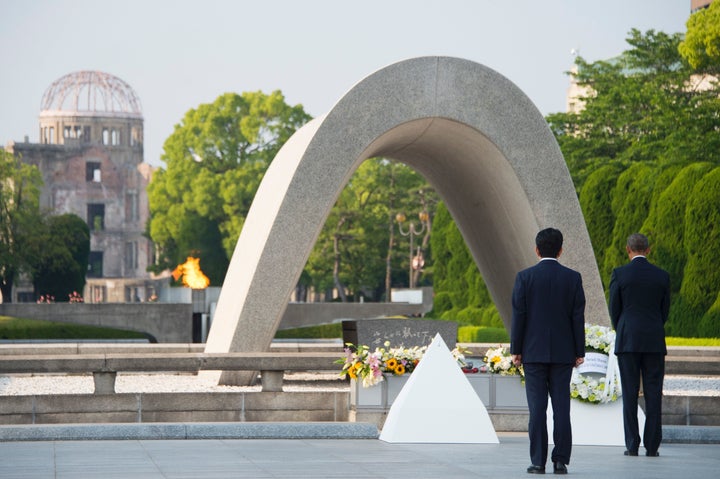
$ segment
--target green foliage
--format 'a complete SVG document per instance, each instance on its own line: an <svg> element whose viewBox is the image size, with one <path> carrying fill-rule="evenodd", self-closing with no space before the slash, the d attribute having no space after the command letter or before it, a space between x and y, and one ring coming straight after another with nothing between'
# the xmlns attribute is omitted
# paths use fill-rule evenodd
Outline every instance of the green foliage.
<svg viewBox="0 0 720 479"><path fill-rule="evenodd" d="M56 302L67 302L71 293L75 292L82 293L84 287L90 249L90 234L88 226L83 219L73 214L66 214L48 217L44 223L44 231L30 241L35 252L32 267L33 284L36 296L45 295L52 295Z"/></svg>
<svg viewBox="0 0 720 479"><path fill-rule="evenodd" d="M687 203L685 218L685 246L687 254L687 260L684 271L684 278L680 292L684 300L690 305L703 311L707 311L716 299L720 288L720 247L720 180L720 166L706 174L694 187Z"/></svg>
<svg viewBox="0 0 720 479"><path fill-rule="evenodd" d="M332 324L328 324L281 330L277 331L275 337L277 339L325 339L342 338L343 336L341 323L334 323Z"/></svg>
<svg viewBox="0 0 720 479"><path fill-rule="evenodd" d="M605 61L589 63L581 58L576 59L577 72L574 76L579 85L588 89L588 94L582 98L586 106L581 113L559 113L547 116L548 121L558 140L579 192L589 174L599 167L614 161L624 164L638 162L671 163L687 163L700 160L720 163L720 135L716 135L720 122L718 111L718 93L715 89L705 90L691 87L693 73L676 50L681 38L680 34L669 35L651 30L644 34L632 29L627 40L631 48L618 57Z"/></svg>
<svg viewBox="0 0 720 479"><path fill-rule="evenodd" d="M705 337L709 337L720 338L720 291L715 301L705 313L702 317L698 326L698 336Z"/></svg>
<svg viewBox="0 0 720 479"><path fill-rule="evenodd" d="M268 95L258 92L238 94L224 93L211 104L204 104L188 111L164 145L163 159L167 166L154 174L148 190L151 217L147 231L161 254L161 262L153 268L156 272L175 267L191 255L200 258L203 270L214 285L221 285L238 237L256 190L267 167L281 147L296 130L310 119L301 106L289 107L280 92L276 91Z"/></svg>
<svg viewBox="0 0 720 479"><path fill-rule="evenodd" d="M689 197L688 192L692 190L698 180L704 176L712 167L711 163L701 162L690 164L675 174L673 181L668 187L664 189L655 202L651 212L641 229L646 233L652 245L652 256L654 260L670 273L671 289L673 294L679 292L683 277L683 271L687 256L684 245L684 222L687 201Z"/></svg>
<svg viewBox="0 0 720 479"><path fill-rule="evenodd" d="M9 340L52 340L65 339L74 340L97 339L147 339L146 335L138 332L111 329L67 323L0 316L0 339Z"/></svg>
<svg viewBox="0 0 720 479"><path fill-rule="evenodd" d="M458 329L458 343L492 343L496 344L501 343L509 343L510 339L509 334L504 327L467 326L466 326L460 326ZM473 354L483 355L485 351L473 351Z"/></svg>
<svg viewBox="0 0 720 479"><path fill-rule="evenodd" d="M422 231L413 237L415 255L418 247L422 248L427 263L432 259L427 244L432 224L437 197L424 178L406 165L384 159L370 159L360 165L338 198L327 219L309 259L305 269L311 285L321 291L334 287L340 292L341 300L348 300L343 296L346 290L365 297L376 300L386 296L387 286L408 285L409 255L408 239L399 234L396 218L397 213L406 213L408 222L413 222L415 231ZM424 223L418 220L416 214L426 211L430 215ZM406 223L403 228L406 233L409 227Z"/></svg>
<svg viewBox="0 0 720 479"><path fill-rule="evenodd" d="M716 230L720 200L715 192L720 189L708 172L720 164L720 88L717 82L709 81L707 74L720 71L717 40L720 36L719 5L716 1L713 7L691 16L685 38L680 34L632 30L627 39L629 48L616 58L590 63L579 57L573 74L578 85L585 88L582 111L549 115L547 119L561 147L577 189L603 282L607 286L612 269L626 262L624 247L627 236L634 232L643 232L650 238L652 250L651 260L670 272L672 293L670 317L665 329L670 335L689 336L711 333L716 317L713 309L720 287L720 275L715 267L720 251Z"/></svg>
<svg viewBox="0 0 720 479"><path fill-rule="evenodd" d="M606 289L609 284L610 277L613 269L625 263L627 259L624 247L628 236L633 233L639 231L648 213L653 184L652 185L653 168L643 163L634 163L619 176L615 187L612 192L611 207L616 220L614 224L610 243L604 255L601 276Z"/></svg>
<svg viewBox="0 0 720 479"><path fill-rule="evenodd" d="M434 306L431 314L442 319L457 321L461 324L503 327L502 321L483 280L459 230L452 219L444 203L439 203L435 218L433 234L430 240L434 259Z"/></svg>
<svg viewBox="0 0 720 479"><path fill-rule="evenodd" d="M671 297L671 303L668 322L665 325L665 329L666 335L670 335L678 337L697 337L699 334L699 321L704 313L702 309L687 302L681 294L677 294Z"/></svg>
<svg viewBox="0 0 720 479"><path fill-rule="evenodd" d="M622 169L619 164L610 164L600 167L591 173L585 182L579 195L579 199L598 264L603 264L604 252L611 246L613 229L615 221L615 217L611 206L612 194Z"/></svg>
<svg viewBox="0 0 720 479"><path fill-rule="evenodd" d="M685 346L716 347L720 346L720 338L717 337L713 338L695 338L673 337L666 337L666 344L669 346Z"/></svg>
<svg viewBox="0 0 720 479"><path fill-rule="evenodd" d="M691 66L697 70L717 73L720 69L720 3L713 2L705 9L699 10L691 15L687 22L687 31L684 41L679 44L679 51Z"/></svg>
<svg viewBox="0 0 720 479"><path fill-rule="evenodd" d="M33 251L29 251L28 246L33 238L37 237L42 223L39 208L39 198L42 185L42 176L36 167L25 164L19 159L0 148L0 290L3 300L7 302L12 301L12 289L15 281L22 272L29 272L31 262L33 258Z"/></svg>

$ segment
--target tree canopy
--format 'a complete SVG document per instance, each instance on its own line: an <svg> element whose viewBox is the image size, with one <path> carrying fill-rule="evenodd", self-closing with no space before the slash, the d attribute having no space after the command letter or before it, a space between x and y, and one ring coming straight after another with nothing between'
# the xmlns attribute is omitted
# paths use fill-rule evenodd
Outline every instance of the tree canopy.
<svg viewBox="0 0 720 479"><path fill-rule="evenodd" d="M12 301L12 288L20 273L29 272L32 255L27 246L32 238L37 236L40 223L39 198L42 180L39 170L32 166L23 163L20 159L5 151L0 149L0 289L3 300L8 302Z"/></svg>
<svg viewBox="0 0 720 479"><path fill-rule="evenodd" d="M31 267L34 289L36 296L49 295L59 302L66 302L74 291L81 295L85 285L90 247L90 232L87 223L81 218L73 214L65 214L57 216L49 216L44 219L42 228L37 235L30 240L29 246L33 251L33 259L31 263Z"/></svg>
<svg viewBox="0 0 720 479"><path fill-rule="evenodd" d="M270 162L287 139L300 127L311 119L301 105L288 106L281 92L276 91L268 95L261 92L227 93L220 96L211 104L203 104L188 111L165 142L162 158L167 167L155 173L148 188L151 218L148 225L148 232L160 253L160 262L153 268L158 271L172 269L190 256L200 257L202 269L214 285L221 285L235 245L256 190Z"/></svg>
<svg viewBox="0 0 720 479"><path fill-rule="evenodd" d="M711 2L707 9L702 9L691 15L687 23L687 32L684 40L679 47L680 52L692 67L698 71L716 74L720 72L720 2Z"/></svg>

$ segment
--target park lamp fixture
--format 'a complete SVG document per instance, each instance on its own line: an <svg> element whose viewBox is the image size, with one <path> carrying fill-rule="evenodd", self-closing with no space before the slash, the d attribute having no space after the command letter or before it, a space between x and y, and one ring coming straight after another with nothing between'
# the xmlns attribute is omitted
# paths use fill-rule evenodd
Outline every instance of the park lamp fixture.
<svg viewBox="0 0 720 479"><path fill-rule="evenodd" d="M423 253L419 245L417 249L417 254L413 257L414 245L414 236L422 234L425 230L429 215L425 210L417 214L420 221L420 227L416 229L416 225L412 222L410 222L407 230L403 231L403 224L407 219L404 213L398 213L396 216L399 231L402 236L409 236L409 283L408 281L409 288L415 288L415 276L414 271L421 269L424 265Z"/></svg>

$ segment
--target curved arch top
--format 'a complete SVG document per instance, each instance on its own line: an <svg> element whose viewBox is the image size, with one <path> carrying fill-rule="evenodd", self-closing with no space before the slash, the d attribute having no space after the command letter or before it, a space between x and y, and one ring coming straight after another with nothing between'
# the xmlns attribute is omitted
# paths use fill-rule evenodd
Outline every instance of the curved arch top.
<svg viewBox="0 0 720 479"><path fill-rule="evenodd" d="M524 93L505 77L485 66L462 59L446 57L421 57L396 63L379 70L356 84L327 114L306 124L285 144L271 164L259 188L231 260L206 345L206 352L259 351L268 349L289 298L332 206L357 167L367 158L382 156L404 162L418 171L432 184L451 212L483 276L508 330L510 325L510 298L516 272L535 263L534 238L538 230L550 226L560 228L565 238L563 263L582 272L588 304L585 315L590 323L609 324L604 295L587 230L567 167L557 144L542 115ZM251 376L240 373L234 383L247 383Z"/></svg>

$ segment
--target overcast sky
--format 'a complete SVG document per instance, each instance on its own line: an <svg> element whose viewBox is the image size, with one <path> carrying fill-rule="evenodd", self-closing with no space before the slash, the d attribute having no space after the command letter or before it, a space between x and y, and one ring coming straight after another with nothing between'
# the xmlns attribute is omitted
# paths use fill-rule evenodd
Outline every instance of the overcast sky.
<svg viewBox="0 0 720 479"><path fill-rule="evenodd" d="M38 142L38 117L42 95L52 82L64 75L78 70L101 70L129 82L140 98L145 122L145 161L161 166L162 145L187 110L212 101L225 92L282 90L288 104L302 104L308 113L315 117L327 112L356 82L386 65L412 57L434 55L459 57L482 63L511 79L530 97L543 114L564 111L573 49L589 62L614 56L628 48L625 40L630 29L684 32L691 0L368 0L351 2L342 0L121 0L0 0L0 144L22 140L28 134L31 142Z"/></svg>

